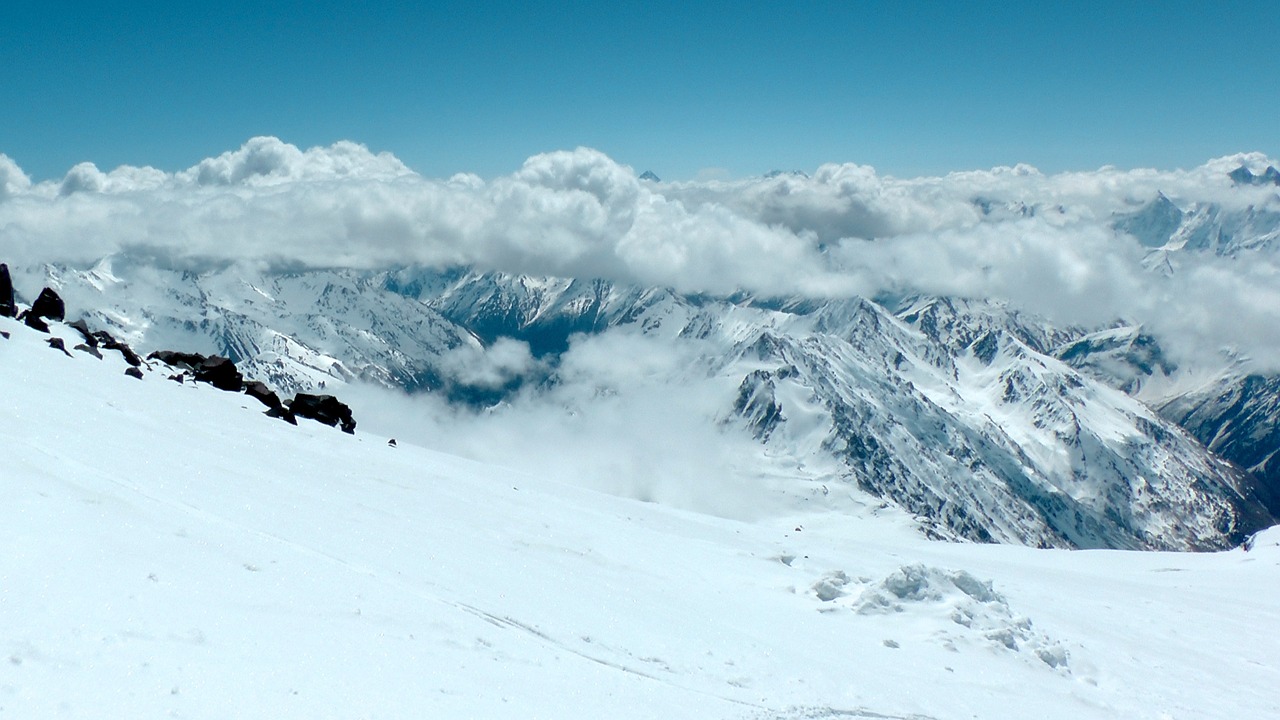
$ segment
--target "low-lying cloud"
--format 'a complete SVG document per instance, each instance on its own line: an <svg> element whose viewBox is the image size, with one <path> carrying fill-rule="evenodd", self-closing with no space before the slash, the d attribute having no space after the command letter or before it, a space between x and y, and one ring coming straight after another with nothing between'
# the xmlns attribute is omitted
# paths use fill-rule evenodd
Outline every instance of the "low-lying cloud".
<svg viewBox="0 0 1280 720"><path fill-rule="evenodd" d="M498 406L479 411L446 401L437 394L412 395L368 385L345 386L342 397L353 406L363 429L441 451L602 492L723 517L746 520L789 514L809 502L848 502L848 494L816 495L790 474L781 482L770 476L773 461L749 435L715 423L731 404L736 385L732 378L716 378L699 371L702 348L697 341L674 343L618 329L596 336L575 335L550 385L526 388Z"/></svg>
<svg viewBox="0 0 1280 720"><path fill-rule="evenodd" d="M89 162L75 166L61 180L33 183L11 159L0 154L0 256L18 265L55 261L84 265L112 253L137 253L191 269L235 261L270 267L385 267L470 265L517 273L599 278L689 292L827 296L927 293L1003 298L1058 322L1094 325L1121 319L1144 323L1190 353L1232 345L1261 361L1280 356L1280 302L1276 302L1280 249L1252 251L1241 257L1188 256L1170 262L1171 273L1145 268L1146 251L1132 238L1111 229L1115 215L1134 211L1162 192L1182 208L1214 203L1228 209L1280 205L1275 187L1234 187L1226 173L1243 164L1258 173L1274 161L1258 153L1219 158L1192 170L1116 170L1045 175L1026 165L908 180L883 176L866 166L830 163L809 174L783 173L761 178L660 183L639 180L634 170L586 148L533 156L515 174L487 180L469 174L434 180L417 175L389 153L375 153L350 141L303 150L274 138L253 138L242 147L175 173L127 166L104 172ZM528 359L508 347L475 381L503 383Z"/></svg>

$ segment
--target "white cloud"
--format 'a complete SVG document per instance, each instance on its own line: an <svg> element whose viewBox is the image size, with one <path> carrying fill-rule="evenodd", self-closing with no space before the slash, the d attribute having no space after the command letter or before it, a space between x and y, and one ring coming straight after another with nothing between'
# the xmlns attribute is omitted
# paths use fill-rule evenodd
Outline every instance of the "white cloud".
<svg viewBox="0 0 1280 720"><path fill-rule="evenodd" d="M869 166L824 164L809 177L792 174L732 181L638 182L635 171L587 148L532 156L517 173L487 181L470 174L435 181L415 174L394 157L348 142L303 150L274 138L254 138L243 146L176 173L125 166L105 173L89 162L75 166L59 181L33 184L14 162L0 154L0 230L6 262L22 265L54 260L87 263L114 252L146 253L176 265L237 261L290 267L472 264L511 272L604 278L693 292L750 291L773 295L920 292L1001 297L1062 322L1101 323L1121 316L1219 345L1236 345L1259 358L1280 356L1280 340L1272 340L1280 308L1273 300L1279 253L1255 253L1245 262L1211 258L1183 264L1172 277L1146 271L1136 242L1109 229L1114 214L1133 210L1161 191L1182 207L1211 202L1234 208L1278 202L1274 187L1234 188L1225 173L1242 164L1259 173L1274 160L1255 153L1220 158L1188 170L1115 169L1047 175L1025 165L911 180L882 176Z"/></svg>
<svg viewBox="0 0 1280 720"><path fill-rule="evenodd" d="M0 153L0 203L14 194L28 190L31 184L30 179L13 160L4 154Z"/></svg>
<svg viewBox="0 0 1280 720"><path fill-rule="evenodd" d="M489 389L501 388L512 382L530 375L542 369L542 365L534 359L527 343L509 338L500 338L487 348L470 345L461 345L440 356L436 369L451 380L464 385Z"/></svg>
<svg viewBox="0 0 1280 720"><path fill-rule="evenodd" d="M701 346L695 341L672 343L615 329L600 336L575 336L557 373L559 382L521 393L495 408L478 413L446 403L434 395L410 395L359 384L344 388L342 398L351 404L362 428L451 453L595 490L724 517L754 519L793 511L797 484L792 476L779 483L769 477L771 461L748 435L719 427L713 420L730 405L737 384L686 372L697 367Z"/></svg>

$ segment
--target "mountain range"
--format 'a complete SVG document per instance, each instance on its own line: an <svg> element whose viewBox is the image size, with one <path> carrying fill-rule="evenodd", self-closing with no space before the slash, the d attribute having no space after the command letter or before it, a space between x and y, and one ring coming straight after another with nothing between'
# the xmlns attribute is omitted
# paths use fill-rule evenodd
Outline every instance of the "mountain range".
<svg viewBox="0 0 1280 720"><path fill-rule="evenodd" d="M462 267L379 270L250 270L236 264L197 272L120 254L81 268L53 263L15 271L20 288L53 287L94 326L104 327L144 351L174 348L229 357L246 374L285 394L360 382L438 397L479 412L516 398L550 398L547 389L567 381L561 363L578 337L635 336L697 358L661 379L675 387L720 387L719 406L707 408L705 420L724 432L749 436L773 453L831 467L831 483L841 483L909 512L929 537L1052 547L1208 550L1236 544L1280 515L1279 379L1242 371L1226 360L1208 380L1185 381L1154 338L1137 326L1059 327L1004 302L918 295L887 299L695 295L608 281L516 275ZM1230 253L1273 246L1280 235L1280 213L1256 210L1228 213L1212 206L1178 209L1164 194L1113 224L1159 254ZM517 344L516 361L496 368L491 357L502 343Z"/></svg>

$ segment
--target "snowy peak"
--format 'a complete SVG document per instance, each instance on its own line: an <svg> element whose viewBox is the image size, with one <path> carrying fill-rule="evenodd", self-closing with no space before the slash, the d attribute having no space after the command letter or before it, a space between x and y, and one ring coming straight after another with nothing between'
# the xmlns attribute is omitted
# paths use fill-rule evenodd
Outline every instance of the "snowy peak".
<svg viewBox="0 0 1280 720"><path fill-rule="evenodd" d="M1137 238L1144 247L1157 248L1165 246L1183 223L1184 214L1171 200L1162 193L1158 193L1157 197L1135 212L1117 217L1113 222L1113 226L1116 230L1127 233Z"/></svg>
<svg viewBox="0 0 1280 720"><path fill-rule="evenodd" d="M1273 166L1267 166L1262 174L1255 174L1246 166L1242 165L1228 174L1235 185L1259 186L1266 185L1280 186L1280 172Z"/></svg>

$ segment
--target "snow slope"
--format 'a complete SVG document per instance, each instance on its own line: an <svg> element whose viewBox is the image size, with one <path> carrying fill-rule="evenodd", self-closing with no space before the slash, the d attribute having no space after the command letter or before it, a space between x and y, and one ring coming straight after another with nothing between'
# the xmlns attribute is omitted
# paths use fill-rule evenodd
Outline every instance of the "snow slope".
<svg viewBox="0 0 1280 720"><path fill-rule="evenodd" d="M159 368L132 379L115 352L102 359L50 349L42 335L0 317L0 396L3 467L0 482L0 717L369 718L421 717L526 718L1149 718L1268 717L1280 710L1280 645L1257 641L1280 630L1280 547L1273 529L1244 550L1207 554L1043 551L1023 547L937 543L919 539L899 515L857 519L819 512L742 523L600 494L362 434L353 437L305 420L297 428L263 416L254 399L167 381ZM53 322L54 333L73 341L75 332Z"/></svg>

